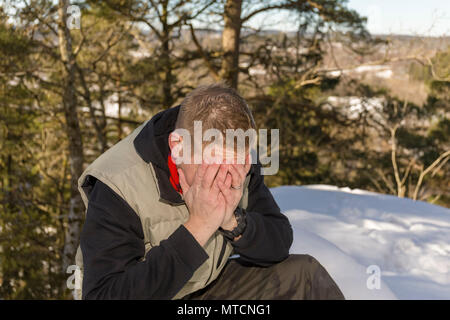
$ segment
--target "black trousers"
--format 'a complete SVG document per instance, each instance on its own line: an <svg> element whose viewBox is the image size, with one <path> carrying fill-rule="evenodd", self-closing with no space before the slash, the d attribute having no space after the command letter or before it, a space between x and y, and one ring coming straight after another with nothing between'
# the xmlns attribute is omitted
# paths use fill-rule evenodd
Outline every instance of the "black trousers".
<svg viewBox="0 0 450 320"><path fill-rule="evenodd" d="M341 300L345 299L342 293L334 281L325 269L316 259L309 255L304 255L292 254L288 258L281 262L268 267L261 267L245 265L239 262L235 259L230 259L222 271L218 278L206 287L183 298L184 299L197 299L206 300L210 299L263 300L281 299L288 300L319 299L328 299Z"/></svg>

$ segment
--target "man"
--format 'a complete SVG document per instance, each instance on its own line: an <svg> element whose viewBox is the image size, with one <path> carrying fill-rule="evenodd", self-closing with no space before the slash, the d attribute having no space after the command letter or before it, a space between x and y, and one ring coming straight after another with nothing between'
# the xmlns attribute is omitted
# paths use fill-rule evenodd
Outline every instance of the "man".
<svg viewBox="0 0 450 320"><path fill-rule="evenodd" d="M87 208L86 220L82 231L77 263L83 270L82 299L344 299L342 293L326 271L315 259L307 255L289 255L293 234L289 221L282 213L264 183L260 163L252 164L246 148L245 163L239 163L232 150L225 149L224 154L214 154L220 159L233 160L212 163L201 156L201 163L179 163L178 157L189 154L183 136L177 133L181 128L193 135L194 121L201 121L203 130L216 129L223 133L228 129L241 129L245 131L256 126L245 100L233 90L221 85L212 85L199 88L190 93L179 106L160 112L94 161L79 178L79 188ZM230 260L231 255L239 257Z"/></svg>

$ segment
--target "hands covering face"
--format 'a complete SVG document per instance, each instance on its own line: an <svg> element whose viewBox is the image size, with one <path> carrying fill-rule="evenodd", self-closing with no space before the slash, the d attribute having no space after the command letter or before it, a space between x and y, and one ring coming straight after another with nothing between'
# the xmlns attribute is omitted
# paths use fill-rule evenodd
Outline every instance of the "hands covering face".
<svg viewBox="0 0 450 320"><path fill-rule="evenodd" d="M244 164L201 164L197 170L192 185L188 184L185 176L182 170L178 170L180 180L180 184L183 190L184 199L188 208L191 217L199 220L204 227L213 233L220 227L226 230L232 230L237 224L236 219L234 217L234 211L238 205L243 193L243 184L251 165L249 155Z"/></svg>

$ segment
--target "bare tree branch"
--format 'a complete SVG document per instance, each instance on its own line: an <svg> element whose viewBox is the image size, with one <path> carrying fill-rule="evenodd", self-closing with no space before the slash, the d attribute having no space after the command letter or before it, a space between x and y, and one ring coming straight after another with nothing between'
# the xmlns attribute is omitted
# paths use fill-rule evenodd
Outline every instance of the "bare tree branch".
<svg viewBox="0 0 450 320"><path fill-rule="evenodd" d="M421 171L414 193L413 198L415 200L417 200L417 197L424 178L434 167L436 167L444 158L446 162L450 156L450 150L448 150L440 155L433 163L424 170Z"/></svg>

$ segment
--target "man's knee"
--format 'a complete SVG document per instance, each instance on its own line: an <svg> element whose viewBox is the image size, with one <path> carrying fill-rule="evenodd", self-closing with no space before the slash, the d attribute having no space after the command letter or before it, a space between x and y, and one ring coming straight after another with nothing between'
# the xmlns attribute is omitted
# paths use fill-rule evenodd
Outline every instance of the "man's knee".
<svg viewBox="0 0 450 320"><path fill-rule="evenodd" d="M287 267L287 272L291 272L296 274L300 273L303 276L314 278L319 275L323 277L327 277L331 278L327 271L320 263L317 259L310 255L306 254L292 254L286 259Z"/></svg>
<svg viewBox="0 0 450 320"><path fill-rule="evenodd" d="M281 278L285 281L290 282L296 282L302 280L309 279L314 277L314 275L321 266L319 262L313 257L309 255L305 254L290 254L286 259L279 263L274 266L273 271Z"/></svg>
<svg viewBox="0 0 450 320"><path fill-rule="evenodd" d="M306 254L290 254L282 263L284 264L284 268L291 271L310 270L314 270L321 267L323 268L316 258L315 260L313 256Z"/></svg>
<svg viewBox="0 0 450 320"><path fill-rule="evenodd" d="M305 290L310 292L306 292L305 297L315 299L344 299L342 293L334 281L325 268L321 265L317 259L310 255L306 254L293 254L283 261L284 265L282 271L286 277L290 278L306 285Z"/></svg>

